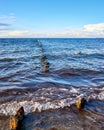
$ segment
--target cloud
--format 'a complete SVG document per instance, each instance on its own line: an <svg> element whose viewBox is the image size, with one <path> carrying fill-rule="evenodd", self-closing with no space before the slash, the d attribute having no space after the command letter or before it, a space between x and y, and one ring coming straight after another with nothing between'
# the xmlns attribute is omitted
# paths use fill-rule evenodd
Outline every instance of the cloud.
<svg viewBox="0 0 104 130"><path fill-rule="evenodd" d="M1 33L0 32L0 37L45 37L43 38L48 37L57 37L66 38L64 37L69 38L85 38L89 37L87 38L92 37L100 37L104 38L104 23L99 23L97 24L89 24L85 25L81 28L71 29L65 29L61 31L56 31L50 32L52 31L48 32L50 31L41 31L25 30L11 30L5 31ZM5 23L4 25L6 26ZM7 26L9 26L8 24ZM2 26L2 23L1 24Z"/></svg>
<svg viewBox="0 0 104 130"><path fill-rule="evenodd" d="M64 35L71 37L86 37L84 38L89 37L100 37L104 38L104 23L100 23L96 24L89 24L85 25L81 28L75 29L69 29L68 31L68 28L65 32L64 30Z"/></svg>
<svg viewBox="0 0 104 130"><path fill-rule="evenodd" d="M9 31L7 30L12 30L12 25L16 22L16 18L14 14L12 13L13 14L5 15L0 15L0 31L7 31L5 30Z"/></svg>
<svg viewBox="0 0 104 130"><path fill-rule="evenodd" d="M6 27L10 25L11 24L1 23L0 22L0 26L6 26Z"/></svg>
<svg viewBox="0 0 104 130"><path fill-rule="evenodd" d="M89 24L84 26L84 29L89 32L95 32L100 31L104 31L104 23L99 23L97 24Z"/></svg>
<svg viewBox="0 0 104 130"><path fill-rule="evenodd" d="M9 30L10 30L11 25L6 23L0 23L0 31Z"/></svg>
<svg viewBox="0 0 104 130"><path fill-rule="evenodd" d="M92 24L84 25L84 29L83 29L85 33L89 36L96 37L103 37L104 39L104 23L99 23L97 24Z"/></svg>
<svg viewBox="0 0 104 130"><path fill-rule="evenodd" d="M16 17L12 12L11 14L5 15L0 15L0 22L5 23L12 23L16 22Z"/></svg>

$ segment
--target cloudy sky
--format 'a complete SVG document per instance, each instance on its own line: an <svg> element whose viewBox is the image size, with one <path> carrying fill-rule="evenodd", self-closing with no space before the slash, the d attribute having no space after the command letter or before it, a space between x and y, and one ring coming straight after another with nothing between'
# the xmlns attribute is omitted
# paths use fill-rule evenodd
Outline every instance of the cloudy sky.
<svg viewBox="0 0 104 130"><path fill-rule="evenodd" d="M104 0L0 0L0 37L64 37L68 38L81 37L103 37L104 39Z"/></svg>

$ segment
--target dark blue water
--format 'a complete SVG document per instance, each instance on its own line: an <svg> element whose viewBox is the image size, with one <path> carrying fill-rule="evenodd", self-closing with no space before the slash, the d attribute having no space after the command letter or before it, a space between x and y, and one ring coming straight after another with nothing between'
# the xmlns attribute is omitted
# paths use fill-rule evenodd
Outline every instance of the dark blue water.
<svg viewBox="0 0 104 130"><path fill-rule="evenodd" d="M0 115L9 115L14 114L17 109L21 106L24 106L25 111L27 114L36 111L38 108L38 111L62 108L66 106L70 107L75 102L78 97L82 96L86 97L87 100L91 99L92 100L96 100L102 102L101 108L98 109L99 103L100 102L96 102L94 107L91 107L91 111L96 111L99 113L104 114L104 39L63 39L25 39L0 39L0 96L1 94L0 102ZM12 105L12 110L11 108Z"/></svg>
<svg viewBox="0 0 104 130"><path fill-rule="evenodd" d="M78 86L87 85L94 85L96 86L104 84L104 80L103 76L104 72L104 39L40 39L42 46L38 46L35 39L0 39L0 74L1 72L0 79L0 85L1 85L0 89L6 89L20 87L28 87L22 84L29 83L33 83L45 81L49 81L75 85L80 85ZM48 62L50 63L50 69L51 77L50 74L48 79L44 78L41 74L43 70L41 61L41 57L44 53L45 54ZM70 82L70 78L65 76L66 75L68 75L68 72L73 74L82 75L82 77L78 79L78 83L75 83L75 79L73 78ZM36 77L34 76L38 74L40 76ZM97 79L95 83L95 81L97 75ZM86 76L85 80L83 78ZM93 78L89 78L92 76ZM95 73L94 78L93 76ZM66 74L64 75L65 72Z"/></svg>

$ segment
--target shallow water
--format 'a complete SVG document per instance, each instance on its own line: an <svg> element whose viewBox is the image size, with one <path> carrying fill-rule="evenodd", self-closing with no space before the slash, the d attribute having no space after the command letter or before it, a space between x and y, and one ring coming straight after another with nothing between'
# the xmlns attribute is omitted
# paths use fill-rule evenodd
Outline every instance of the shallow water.
<svg viewBox="0 0 104 130"><path fill-rule="evenodd" d="M4 130L8 129L9 115L15 114L18 109L23 106L25 111L26 117L23 124L24 124L23 129L30 130L56 130L54 129L63 130L104 130L104 39L38 39L0 39L0 102L0 116L2 117L0 120L0 129ZM78 97L83 96L87 99L88 103L83 111L78 111L74 105ZM46 65L46 60L50 64Z"/></svg>

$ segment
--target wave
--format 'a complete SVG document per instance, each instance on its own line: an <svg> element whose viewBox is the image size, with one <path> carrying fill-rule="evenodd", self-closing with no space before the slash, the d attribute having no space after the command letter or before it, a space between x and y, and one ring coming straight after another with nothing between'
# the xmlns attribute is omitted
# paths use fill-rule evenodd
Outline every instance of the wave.
<svg viewBox="0 0 104 130"><path fill-rule="evenodd" d="M11 62L15 59L13 58L2 58L1 60L0 58L0 62Z"/></svg>
<svg viewBox="0 0 104 130"><path fill-rule="evenodd" d="M83 89L72 87L70 89L66 88L43 88L38 90L34 92L26 93L24 93L25 97L23 99L19 100L12 100L5 103L1 103L0 106L0 114L3 115L11 115L15 114L16 111L22 106L23 106L26 114L31 113L36 111L40 112L44 110L55 109L63 108L65 107L69 107L75 103L78 97L84 97L88 100L92 100L91 99L95 100L99 100L104 101L104 87L98 88L90 88L87 92L88 88L83 88Z"/></svg>
<svg viewBox="0 0 104 130"><path fill-rule="evenodd" d="M68 69L64 68L63 69L59 69L55 71L53 71L53 74L57 74L63 76L67 75L68 76L79 76L84 75L82 76L87 75L94 75L103 74L104 72L99 70L95 70L88 68L72 68Z"/></svg>
<svg viewBox="0 0 104 130"><path fill-rule="evenodd" d="M57 103L47 102L45 103L37 102L33 100L29 101L25 101L17 102L18 101L11 102L4 104L0 105L0 114L3 115L1 114L6 115L11 115L15 114L13 115L17 114L15 112L22 106L23 106L26 114L31 113L35 111L37 111L41 112L42 110L55 109L62 108L66 106L69 106L74 103L72 102L73 103L69 102L68 104L67 100L69 99L64 100L66 99L64 99L62 100Z"/></svg>

